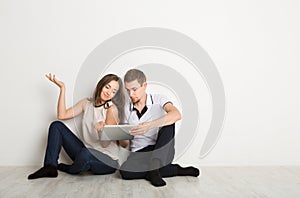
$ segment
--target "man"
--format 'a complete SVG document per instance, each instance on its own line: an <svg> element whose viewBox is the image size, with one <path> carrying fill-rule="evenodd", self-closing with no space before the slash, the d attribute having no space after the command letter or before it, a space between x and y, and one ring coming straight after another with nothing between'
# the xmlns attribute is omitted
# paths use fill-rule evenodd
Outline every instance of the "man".
<svg viewBox="0 0 300 198"><path fill-rule="evenodd" d="M142 71L135 69L131 69L125 74L124 81L125 87L130 97L131 101L125 108L126 121L130 124L137 125L131 129L130 134L135 136L131 143L131 150L132 152L125 163L120 167L120 172L123 179L147 179L153 186L164 186L166 184L162 177L182 176L193 176L197 177L199 174L199 169L192 167L183 168L177 164L171 164L174 157L174 144L175 122L181 119L181 114L175 106L164 96L156 94L147 94L146 91L147 86L146 77Z"/></svg>

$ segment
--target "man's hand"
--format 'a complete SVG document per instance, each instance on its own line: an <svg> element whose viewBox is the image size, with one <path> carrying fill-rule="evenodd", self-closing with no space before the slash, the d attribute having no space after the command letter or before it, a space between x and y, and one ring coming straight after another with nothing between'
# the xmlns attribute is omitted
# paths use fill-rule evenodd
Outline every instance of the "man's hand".
<svg viewBox="0 0 300 198"><path fill-rule="evenodd" d="M130 134L134 136L135 135L142 135L146 133L152 128L153 128L151 122L146 122L139 124L139 125L132 128L129 132Z"/></svg>

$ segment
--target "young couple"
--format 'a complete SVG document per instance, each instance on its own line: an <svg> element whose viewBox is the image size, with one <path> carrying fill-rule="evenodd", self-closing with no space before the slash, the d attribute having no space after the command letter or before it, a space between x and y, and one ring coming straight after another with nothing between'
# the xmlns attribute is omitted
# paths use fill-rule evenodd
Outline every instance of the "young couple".
<svg viewBox="0 0 300 198"><path fill-rule="evenodd" d="M162 177L183 176L199 176L199 169L192 167L183 168L177 164L171 164L174 157L174 144L175 122L181 119L181 114L173 104L166 97L156 94L150 94L146 93L147 84L146 77L142 71L135 69L130 69L125 75L124 80L124 84L131 101L125 105L125 96L123 90L123 84L121 78L113 74L109 74L103 77L98 83L94 92L93 98L89 99L86 98L81 100L72 107L67 109L65 103L65 84L50 74L46 76L49 80L57 85L60 89L57 111L57 118L60 120L67 120L83 114L82 121L82 139L80 139L63 123L59 121L52 122L49 128L47 146L44 161L44 166L32 174L28 175L28 179L35 179L43 177L57 177L59 170L71 174L78 174L82 172L89 171L95 174L109 174L114 173L118 168L123 179L145 179L155 186L164 186L166 184ZM115 125L124 122L137 126L131 129L130 134L134 136L134 140L105 141L101 141L99 134L105 125ZM118 158L119 146L126 147L130 145L131 152L126 161L119 167ZM62 146L73 162L70 166L62 163L58 164L58 158Z"/></svg>

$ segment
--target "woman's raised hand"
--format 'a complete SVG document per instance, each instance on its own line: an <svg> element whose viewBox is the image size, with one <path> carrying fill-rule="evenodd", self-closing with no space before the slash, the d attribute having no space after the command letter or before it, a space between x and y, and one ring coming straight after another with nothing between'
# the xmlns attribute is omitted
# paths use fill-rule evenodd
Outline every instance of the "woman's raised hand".
<svg viewBox="0 0 300 198"><path fill-rule="evenodd" d="M51 73L50 72L48 76L47 73L45 76L51 81L56 84L59 88L63 88L65 86L63 82L56 79L54 74L53 77Z"/></svg>

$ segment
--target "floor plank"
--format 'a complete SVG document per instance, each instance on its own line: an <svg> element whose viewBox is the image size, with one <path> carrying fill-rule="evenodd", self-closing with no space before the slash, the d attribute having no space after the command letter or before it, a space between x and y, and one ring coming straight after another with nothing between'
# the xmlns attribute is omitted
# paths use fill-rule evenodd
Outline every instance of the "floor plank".
<svg viewBox="0 0 300 198"><path fill-rule="evenodd" d="M145 180L121 180L119 173L99 176L100 175L83 174L75 176L60 172L58 178L45 178L34 180L27 180L27 175L38 169L38 167L0 167L0 197L84 197L140 197L144 198L151 197L242 197L300 197L300 166L292 167L201 167L201 176L197 178L193 177L182 177L164 178L168 186L157 188L151 186L149 182Z"/></svg>

